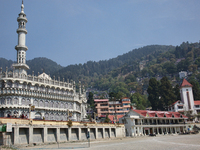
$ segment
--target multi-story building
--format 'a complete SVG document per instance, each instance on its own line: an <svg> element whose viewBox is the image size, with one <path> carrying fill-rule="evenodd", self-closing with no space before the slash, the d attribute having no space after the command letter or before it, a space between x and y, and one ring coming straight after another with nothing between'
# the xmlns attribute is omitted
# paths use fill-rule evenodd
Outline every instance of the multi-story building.
<svg viewBox="0 0 200 150"><path fill-rule="evenodd" d="M174 134L183 132L187 130L187 124L184 123L189 119L185 116L177 112L161 111L153 111L141 110L131 109L126 115L119 119L119 123L124 123L125 125L125 131L127 136L140 136L154 134Z"/></svg>
<svg viewBox="0 0 200 150"><path fill-rule="evenodd" d="M76 93L76 86L74 81L66 81L58 79L56 81L54 76L53 80L48 74L42 73L41 75L35 76L34 73L31 75L27 75L27 71L29 67L26 63L26 52L28 48L25 43L26 39L27 30L26 29L26 24L28 21L24 12L24 6L22 0L21 11L17 19L18 23L18 27L17 31L18 35L18 44L15 48L17 52L17 63L13 65L13 71L8 71L8 69L3 73L1 68L0 73L0 117L7 117L14 116L12 117L26 116L29 118L33 118L49 120L65 120L72 119L78 121L85 117L86 113L85 109L87 100L86 97L86 93L84 87L79 82L79 93ZM35 111L31 112L30 109L31 105L35 107Z"/></svg>
<svg viewBox="0 0 200 150"><path fill-rule="evenodd" d="M131 105L130 104L130 99L125 97L126 98L123 98L119 101L109 101L109 99L96 99L94 100L95 104L95 108L97 113L97 115L99 118L104 117L108 114L108 117L112 120L110 121L116 120L118 121L120 117L124 116L130 109Z"/></svg>

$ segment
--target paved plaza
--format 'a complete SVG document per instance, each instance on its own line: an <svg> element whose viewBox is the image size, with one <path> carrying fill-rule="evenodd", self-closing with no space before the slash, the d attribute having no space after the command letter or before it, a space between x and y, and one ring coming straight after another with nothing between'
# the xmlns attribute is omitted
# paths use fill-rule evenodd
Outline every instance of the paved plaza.
<svg viewBox="0 0 200 150"><path fill-rule="evenodd" d="M107 139L96 141L91 141L90 143L90 147L88 147L88 142L75 142L58 144L44 145L29 147L20 148L21 150L26 149L32 150L41 149L70 149L91 150L142 150L200 150L200 134L195 134L197 135L170 135L151 137L147 136L143 137L131 138L131 137L119 139L115 139L111 140L112 139Z"/></svg>

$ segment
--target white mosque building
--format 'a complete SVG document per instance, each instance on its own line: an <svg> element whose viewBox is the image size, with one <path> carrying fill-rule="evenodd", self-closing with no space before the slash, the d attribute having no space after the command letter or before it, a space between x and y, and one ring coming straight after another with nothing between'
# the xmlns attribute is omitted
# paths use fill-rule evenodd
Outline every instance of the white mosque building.
<svg viewBox="0 0 200 150"><path fill-rule="evenodd" d="M28 21L24 12L24 6L22 0L21 11L17 19L18 23L17 35L18 33L18 44L15 48L17 52L17 63L13 65L13 71L8 71L8 69L4 72L2 72L2 67L0 70L0 117L17 117L24 116L28 118L38 119L53 120L61 120L65 121L69 119L73 120L78 121L82 120L86 115L86 102L87 102L85 89L84 86L79 83L79 91L80 92L76 93L76 86L74 81L66 81L58 79L59 80L52 79L48 74L42 73L41 75L35 76L34 73L31 75L27 75L27 71L29 67L26 63L26 52L28 48L25 43L26 43L26 36L27 32L26 28L26 24ZM35 110L31 112L31 108L35 108Z"/></svg>

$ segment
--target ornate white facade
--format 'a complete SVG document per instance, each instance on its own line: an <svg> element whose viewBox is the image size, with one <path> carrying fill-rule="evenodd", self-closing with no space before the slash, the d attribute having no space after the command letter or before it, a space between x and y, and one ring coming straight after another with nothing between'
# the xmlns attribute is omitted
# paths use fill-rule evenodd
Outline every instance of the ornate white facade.
<svg viewBox="0 0 200 150"><path fill-rule="evenodd" d="M13 116L15 117L26 116L30 118L50 120L62 120L64 121L70 119L78 121L82 120L86 114L86 104L87 100L86 97L86 93L84 87L79 82L79 93L76 92L76 86L74 81L67 80L65 83L64 78L61 82L60 79L56 80L54 76L53 80L48 74L42 73L41 75L35 76L34 73L31 75L27 75L27 71L29 67L26 63L26 52L28 49L25 43L27 31L26 28L26 24L28 21L24 12L24 6L22 0L21 11L17 20L19 25L17 30L18 36L18 45L14 47L17 51L17 63L13 65L14 70L8 72L8 68L4 73L0 68L0 117L4 117ZM30 116L30 109L31 105L35 107L35 111L32 111Z"/></svg>

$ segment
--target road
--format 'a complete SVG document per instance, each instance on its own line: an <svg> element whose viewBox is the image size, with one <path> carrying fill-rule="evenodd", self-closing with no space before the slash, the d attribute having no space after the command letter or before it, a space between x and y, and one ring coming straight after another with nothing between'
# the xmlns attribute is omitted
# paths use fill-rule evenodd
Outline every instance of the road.
<svg viewBox="0 0 200 150"><path fill-rule="evenodd" d="M57 144L45 145L36 146L32 147L28 147L20 148L22 150L28 149L30 150L43 149L41 150L47 149L45 150L52 149L70 149L91 150L200 150L200 134L195 134L197 135L166 135L164 136L162 135L154 137L149 137L147 136L143 137L131 138L131 137L119 139L106 139L97 141L93 141L90 143L90 147L88 147L88 142L77 142Z"/></svg>

